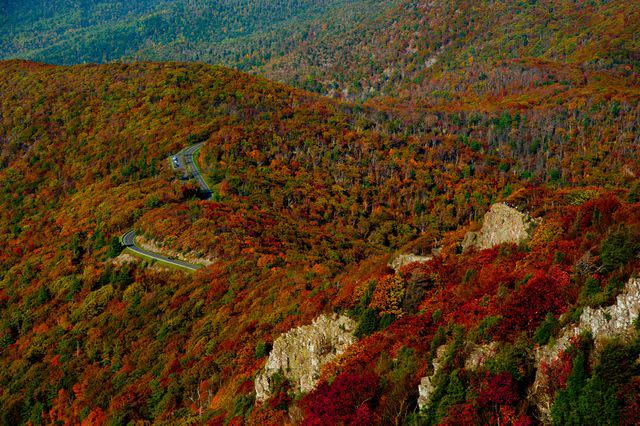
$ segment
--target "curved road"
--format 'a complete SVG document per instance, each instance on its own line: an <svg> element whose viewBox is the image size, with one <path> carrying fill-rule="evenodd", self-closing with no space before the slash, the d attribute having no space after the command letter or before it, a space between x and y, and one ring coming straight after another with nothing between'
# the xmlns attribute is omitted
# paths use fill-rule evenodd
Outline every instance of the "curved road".
<svg viewBox="0 0 640 426"><path fill-rule="evenodd" d="M213 192L202 176L194 158L195 153L205 144L203 142L189 147L179 152L177 155L181 162L186 165L186 169L191 172L192 177L196 180L206 200L210 200L213 196Z"/></svg>
<svg viewBox="0 0 640 426"><path fill-rule="evenodd" d="M174 156L178 158L178 164L173 166L180 169L184 163L186 172L191 174L198 184L206 200L212 199L213 193L202 176L194 158L195 153L203 146L203 142L184 149ZM193 271L201 268L202 266L192 264L143 249L135 245L135 231L131 230L122 236L122 244L131 251L138 255L164 263Z"/></svg>
<svg viewBox="0 0 640 426"><path fill-rule="evenodd" d="M182 261L164 256L160 254L143 249L135 245L135 230L131 230L122 236L122 244L127 248L136 254L148 258L164 263L194 271L201 268L203 266L192 264Z"/></svg>

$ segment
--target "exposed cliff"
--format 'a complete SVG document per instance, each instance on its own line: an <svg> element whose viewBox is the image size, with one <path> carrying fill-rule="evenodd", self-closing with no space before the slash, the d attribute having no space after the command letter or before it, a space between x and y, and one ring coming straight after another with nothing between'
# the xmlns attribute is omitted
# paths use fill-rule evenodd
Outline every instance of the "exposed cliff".
<svg viewBox="0 0 640 426"><path fill-rule="evenodd" d="M426 262L432 259L432 256L421 256L413 254L399 254L387 265L397 272L401 268L406 265L416 262Z"/></svg>
<svg viewBox="0 0 640 426"><path fill-rule="evenodd" d="M293 329L277 338L274 342L273 347L263 372L258 375L255 380L256 397L259 402L269 398L271 390L271 379L273 375L279 372L290 382L296 392L306 393L314 389L320 374L321 367L331 361L357 340L353 333L356 327L356 322L347 317L334 314L329 316L322 315L315 319L312 324Z"/></svg>
<svg viewBox="0 0 640 426"><path fill-rule="evenodd" d="M419 396L417 402L420 409L427 407L431 401L432 396L436 389L436 382L440 369L446 358L447 351L450 347L446 345L441 345L436 351L436 357L432 360L433 372L430 376L423 377L418 387Z"/></svg>
<svg viewBox="0 0 640 426"><path fill-rule="evenodd" d="M618 296L615 304L606 307L594 308L586 307L580 317L579 323L570 325L562 329L559 336L553 343L536 349L536 376L528 396L537 406L544 422L550 422L550 412L553 396L549 390L548 378L541 367L543 364L550 365L557 362L559 355L569 347L573 338L587 331L592 334L596 350L600 349L605 339L618 336L624 336L631 331L634 323L640 313L640 278L629 279L623 293Z"/></svg>
<svg viewBox="0 0 640 426"><path fill-rule="evenodd" d="M491 206L490 210L484 215L482 229L477 232L468 232L462 243L463 250L473 246L479 249L486 249L503 243L512 242L516 244L526 240L530 237L530 232L535 222L527 215L503 203L498 203Z"/></svg>

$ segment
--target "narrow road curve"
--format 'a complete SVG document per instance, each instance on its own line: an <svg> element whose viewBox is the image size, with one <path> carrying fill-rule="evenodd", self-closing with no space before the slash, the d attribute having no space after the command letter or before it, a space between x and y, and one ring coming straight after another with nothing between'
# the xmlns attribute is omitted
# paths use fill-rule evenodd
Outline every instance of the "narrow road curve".
<svg viewBox="0 0 640 426"><path fill-rule="evenodd" d="M131 230L122 236L122 243L124 246L138 255L155 260L159 262L165 263L193 271L200 269L203 266L192 264L182 261L164 256L141 248L135 245L135 230Z"/></svg>
<svg viewBox="0 0 640 426"><path fill-rule="evenodd" d="M177 155L180 162L185 165L187 172L191 172L192 177L196 180L204 196L205 200L210 200L213 196L213 192L202 176L194 158L195 153L205 144L203 142L189 147L181 151Z"/></svg>
<svg viewBox="0 0 640 426"><path fill-rule="evenodd" d="M206 200L210 200L213 196L213 192L202 176L194 158L195 153L205 144L203 142L184 149L174 156L174 168L184 169L188 173L196 180ZM200 269L202 266L192 264L165 256L160 254L143 249L135 245L135 231L131 230L122 236L122 244L127 248L136 254L144 257L152 259L157 261L193 271Z"/></svg>

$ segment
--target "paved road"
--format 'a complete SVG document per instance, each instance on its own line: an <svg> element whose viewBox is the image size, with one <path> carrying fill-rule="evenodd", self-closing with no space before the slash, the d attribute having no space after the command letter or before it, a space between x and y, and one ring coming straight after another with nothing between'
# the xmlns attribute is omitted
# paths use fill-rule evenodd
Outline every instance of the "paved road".
<svg viewBox="0 0 640 426"><path fill-rule="evenodd" d="M124 246L139 255L148 258L153 259L157 261L193 271L200 269L203 266L192 264L175 259L170 258L141 248L135 245L135 230L131 230L122 237L122 242Z"/></svg>
<svg viewBox="0 0 640 426"><path fill-rule="evenodd" d="M184 165L187 172L196 180L206 200L210 200L213 196L213 192L202 176L194 158L195 153L203 146L203 142L189 147L181 151L177 154L180 164L180 168Z"/></svg>
<svg viewBox="0 0 640 426"><path fill-rule="evenodd" d="M202 176L195 162L194 157L195 153L203 146L203 142L184 149L174 156L173 155L171 160L174 168L184 170L186 174L192 176L198 184L206 200L210 200L214 194ZM139 255L148 258L164 263L195 271L203 266L192 264L175 259L170 258L166 256L143 249L135 245L135 231L131 230L122 236L122 242L124 246ZM178 165L173 161L176 156Z"/></svg>

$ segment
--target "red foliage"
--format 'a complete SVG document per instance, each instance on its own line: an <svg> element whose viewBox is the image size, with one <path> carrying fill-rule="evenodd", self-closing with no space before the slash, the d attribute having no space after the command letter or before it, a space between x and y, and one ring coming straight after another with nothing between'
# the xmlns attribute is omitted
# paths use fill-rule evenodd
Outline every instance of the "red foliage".
<svg viewBox="0 0 640 426"><path fill-rule="evenodd" d="M490 404L496 404L500 405L507 404L511 404L518 400L519 396L518 394L517 385L509 373L503 372L496 375L489 377L484 384L477 399L479 404L482 406L486 406Z"/></svg>
<svg viewBox="0 0 640 426"><path fill-rule="evenodd" d="M569 350L565 350L559 354L557 359L551 364L548 364L542 360L540 367L544 375L547 379L546 380L547 385L551 394L555 393L557 390L562 389L566 386L567 381L572 369L573 356L571 355L575 352Z"/></svg>
<svg viewBox="0 0 640 426"><path fill-rule="evenodd" d="M367 373L360 375L344 373L336 378L332 384L323 383L312 393L306 397L303 403L305 412L304 425L326 425L330 424L357 425L371 424L374 420L371 407L377 395L379 378L373 374Z"/></svg>
<svg viewBox="0 0 640 426"><path fill-rule="evenodd" d="M105 414L103 410L99 408L95 408L95 409L91 411L87 417L82 421L81 426L98 426L106 424L107 419Z"/></svg>
<svg viewBox="0 0 640 426"><path fill-rule="evenodd" d="M533 426L534 422L533 421L529 416L525 415L520 415L522 416L518 417L514 423L514 426Z"/></svg>
<svg viewBox="0 0 640 426"><path fill-rule="evenodd" d="M576 291L571 286L569 274L553 266L549 271L536 271L532 277L509 295L507 299L496 308L505 319L501 323L501 331L506 335L516 330L529 329L534 329L543 318L547 312L561 313L576 296Z"/></svg>
<svg viewBox="0 0 640 426"><path fill-rule="evenodd" d="M478 424L477 410L472 403L465 403L463 404L458 404L450 407L445 418L443 418L440 424L444 426L465 426Z"/></svg>
<svg viewBox="0 0 640 426"><path fill-rule="evenodd" d="M621 419L622 425L627 426L636 425L640 424L640 377L635 377L620 391L619 395L623 403L622 413L624 413Z"/></svg>

